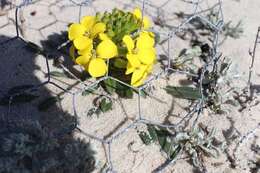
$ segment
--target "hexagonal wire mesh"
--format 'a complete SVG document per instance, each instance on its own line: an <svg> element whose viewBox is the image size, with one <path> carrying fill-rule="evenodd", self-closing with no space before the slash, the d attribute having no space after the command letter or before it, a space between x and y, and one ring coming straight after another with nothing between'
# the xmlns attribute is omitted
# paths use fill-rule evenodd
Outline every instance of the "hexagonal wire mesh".
<svg viewBox="0 0 260 173"><path fill-rule="evenodd" d="M165 69L161 70L157 73L153 74L151 78L147 80L143 86L136 88L111 76L107 72L107 75L91 83L87 84L83 82L66 68L67 67L61 65L64 71L68 73L84 87L79 90L71 91L66 89L52 81L50 74L50 69L48 60L49 54L44 53L47 72L47 80L40 84L34 85L11 96L9 102L8 116L11 112L13 98L26 92L31 92L39 89L47 85L52 85L62 90L72 96L72 105L74 114L76 118L74 125L69 127L64 133L78 129L83 134L102 143L102 144L106 146L107 160L109 167L109 171L115 172L112 161L111 144L130 129L135 127L139 124L151 124L162 127L177 128L187 119L192 117L195 119L192 123L193 127L197 122L204 108L205 100L202 91L202 81L204 77L204 72L215 66L218 62L220 54L218 51L219 34L223 25L223 17L221 4L221 0L217 0L213 7L208 6L206 9L200 5L209 1L207 0L192 0L190 1L184 1L191 6L192 12L182 23L178 23L176 27L173 27L166 31L155 31L165 38L166 48L167 64ZM214 35L212 43L213 50L210 61L202 67L202 72L200 76L200 89L201 97L196 104L194 104L192 109L183 116L178 122L169 124L158 122L145 117L142 112L142 108L144 100L141 99L142 91L145 89L150 87L151 83L170 73L179 74L187 74L191 76L198 76L187 71L183 71L172 68L171 63L173 55L171 50L175 34L183 31L188 23L194 19L198 19L212 29L213 35ZM83 91L91 89L106 79L112 79L134 90L138 93L137 104L138 115L133 119L131 121L125 128L118 130L106 138L97 136L96 134L92 134L83 130L78 127L78 120L79 114L78 109L77 98ZM15 15L15 20L16 36L0 43L1 46L11 44L12 41L16 39L20 40L26 44L29 43L20 36L18 16L20 9L35 2L31 0L23 0L20 4L16 6ZM140 4L144 15L146 7L150 10L160 12L174 0L168 0L158 6L153 5L153 3L148 0L135 0ZM79 19L81 15L83 7L91 7L93 2L90 0L81 1L77 0L61 0L70 2L72 6L78 6L79 10ZM214 7L217 11L216 21L212 21L203 16L205 12L209 11ZM169 164L174 162L177 160L172 160ZM62 133L58 135L64 135Z"/></svg>

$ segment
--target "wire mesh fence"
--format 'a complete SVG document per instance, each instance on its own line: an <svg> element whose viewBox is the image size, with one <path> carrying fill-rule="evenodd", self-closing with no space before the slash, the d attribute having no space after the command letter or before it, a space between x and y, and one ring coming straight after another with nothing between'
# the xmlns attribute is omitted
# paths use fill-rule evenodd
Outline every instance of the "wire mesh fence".
<svg viewBox="0 0 260 173"><path fill-rule="evenodd" d="M202 115L205 107L205 99L203 93L203 81L206 71L214 71L219 62L221 54L219 51L220 36L224 23L221 0L212 1L204 0L199 0L183 1L184 4L188 6L187 10L189 14L185 15L182 21L177 23L163 31L155 27L153 31L159 34L163 38L166 57L166 64L164 68L160 68L140 87L134 87L109 75L108 71L106 76L94 81L83 81L73 73L66 66L61 63L57 65L72 77L78 83L74 86L67 88L55 81L51 75L51 71L49 61L56 52L61 51L68 42L62 42L55 46L54 54L51 50L45 51L38 46L33 44L33 34L29 35L29 41L23 37L24 33L23 28L28 28L32 34L34 29L39 31L41 36L45 37L46 30L47 26L53 26L58 23L66 26L68 21L64 21L70 15L76 16L78 22L88 8L96 11L100 9L94 5L95 0L62 0L50 2L27 0L21 2L16 3L14 14L15 33L12 37L0 42L2 48L11 46L14 40L19 40L25 45L29 45L38 51L37 53L44 57L45 70L46 75L43 81L39 84L33 84L29 83L27 87L22 89L8 97L8 113L4 116L7 124L9 121L10 114L14 114L13 107L13 99L25 94L30 93L50 85L55 88L57 88L67 94L66 97L71 97L72 113L75 117L74 123L55 134L55 138L76 130L87 137L98 141L104 145L108 167L107 172L115 172L113 161L113 156L111 152L111 145L130 129L132 129L141 124L151 124L161 127L177 129L181 127L188 120L192 119L191 126L195 126ZM80 119L79 118L83 116L80 110L81 107L79 103L81 98L82 92L92 90L101 82L108 79L114 80L133 90L137 93L136 99L136 115L130 118L126 116L123 122L127 122L123 128L120 128L107 136L98 135L94 132L83 129L79 126ZM143 111L146 100L142 98L143 91L148 89L154 85L153 83L170 75L177 74L199 77L199 82L200 98L197 102L193 104L191 108L181 116L180 120L173 123L166 123L148 118ZM194 20L201 22L210 29L212 36L211 45L212 43L212 52L210 56L210 60L206 64L202 66L200 75L191 72L189 71L174 69L172 65L176 53L174 47L174 42L179 34L189 29L190 25ZM55 4L60 3L62 7L72 7L78 10L75 14L66 14L67 16L54 16L52 11L49 12L50 16L46 25L27 23L29 19L25 22L21 12L33 4L41 3L49 8L54 6ZM150 0L135 0L128 2L123 2L120 6L124 7L133 6L141 6L143 16L147 14L156 18L155 14L161 14L169 15L168 9L173 7L175 0L169 0L157 2ZM177 160L172 161L157 169L156 172L162 172L167 165L175 162ZM214 19L210 18L206 15L214 9ZM60 61L60 58L54 58L54 61ZM34 17L34 11L29 14ZM113 99L110 95L106 95L106 97ZM248 81L250 85L251 74ZM117 0L115 4L120 3ZM250 69L254 68L252 64ZM38 21L44 23L46 21ZM253 52L253 57L256 55ZM160 115L164 117L166 115Z"/></svg>

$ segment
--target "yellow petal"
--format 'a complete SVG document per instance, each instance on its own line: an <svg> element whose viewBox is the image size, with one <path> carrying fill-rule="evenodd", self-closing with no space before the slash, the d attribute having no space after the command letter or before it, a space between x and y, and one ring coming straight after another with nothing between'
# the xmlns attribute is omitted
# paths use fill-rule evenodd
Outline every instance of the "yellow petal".
<svg viewBox="0 0 260 173"><path fill-rule="evenodd" d="M149 65L153 63L156 58L155 49L153 48L149 48L151 49L141 49L139 50L137 55L140 61L144 64Z"/></svg>
<svg viewBox="0 0 260 173"><path fill-rule="evenodd" d="M109 40L104 40L106 41L102 41L97 47L97 53L100 58L102 58L107 59L112 58L118 55L118 52L117 47L113 41Z"/></svg>
<svg viewBox="0 0 260 173"><path fill-rule="evenodd" d="M135 68L140 66L141 64L141 63L137 55L133 54L127 54L127 59L133 68L134 66Z"/></svg>
<svg viewBox="0 0 260 173"><path fill-rule="evenodd" d="M92 40L85 36L81 36L77 38L76 38L73 43L74 43L74 45L77 49L82 50L83 50L89 47L93 42Z"/></svg>
<svg viewBox="0 0 260 173"><path fill-rule="evenodd" d="M131 80L131 85L133 85L143 78L143 77L145 74L147 68L148 67L143 65L141 66L133 72Z"/></svg>
<svg viewBox="0 0 260 173"><path fill-rule="evenodd" d="M131 73L133 73L136 68L132 66L131 65L128 61L127 65L127 69L125 73L127 75Z"/></svg>
<svg viewBox="0 0 260 173"><path fill-rule="evenodd" d="M78 50L78 53L79 55L92 54L93 46L93 44L90 44L87 48L80 50Z"/></svg>
<svg viewBox="0 0 260 173"><path fill-rule="evenodd" d="M141 79L136 82L137 83L132 84L132 86L137 87L138 87L143 84L148 74L145 72Z"/></svg>
<svg viewBox="0 0 260 173"><path fill-rule="evenodd" d="M151 27L151 23L148 17L144 16L143 21L143 28L145 29L149 29Z"/></svg>
<svg viewBox="0 0 260 173"><path fill-rule="evenodd" d="M101 23L96 23L92 29L91 37L93 38L97 37L95 36L98 35L100 33L104 32L106 29L106 25L105 24L100 22Z"/></svg>
<svg viewBox="0 0 260 173"><path fill-rule="evenodd" d="M109 40L111 39L107 36L108 35L104 33L100 33L99 36L100 40L105 41L105 40Z"/></svg>
<svg viewBox="0 0 260 173"><path fill-rule="evenodd" d="M132 13L137 19L141 19L142 17L142 12L140 8L135 8L133 12Z"/></svg>
<svg viewBox="0 0 260 173"><path fill-rule="evenodd" d="M83 25L79 24L75 24L77 23L70 25L68 32L69 41L70 39L71 41L79 37L83 36L86 30L86 29Z"/></svg>
<svg viewBox="0 0 260 173"><path fill-rule="evenodd" d="M153 68L153 64L150 64L150 66L149 64L146 70L146 71L148 74L151 73L151 72Z"/></svg>
<svg viewBox="0 0 260 173"><path fill-rule="evenodd" d="M91 55L87 54L80 56L77 58L76 59L76 63L85 67L86 66L87 66L91 57Z"/></svg>
<svg viewBox="0 0 260 173"><path fill-rule="evenodd" d="M153 39L155 39L155 34L153 32L147 31L142 31L140 34L141 38L143 36L148 36L152 38Z"/></svg>
<svg viewBox="0 0 260 173"><path fill-rule="evenodd" d="M155 41L153 37L147 32L143 32L141 33L140 34L140 35L137 39L136 47L139 49L151 48L154 47Z"/></svg>
<svg viewBox="0 0 260 173"><path fill-rule="evenodd" d="M88 69L89 74L93 77L100 77L105 75L107 71L107 65L105 61L103 59L99 58L94 58L96 59L92 59L89 64Z"/></svg>
<svg viewBox="0 0 260 173"><path fill-rule="evenodd" d="M94 26L95 22L95 17L93 16L86 16L82 18L80 22L81 24L85 26L87 31L88 31Z"/></svg>
<svg viewBox="0 0 260 173"><path fill-rule="evenodd" d="M155 38L155 34L152 32L145 31L147 32L147 35L148 33L150 37Z"/></svg>
<svg viewBox="0 0 260 173"><path fill-rule="evenodd" d="M126 35L123 37L123 41L125 45L126 45L129 52L131 52L134 48L135 47L134 42L130 35Z"/></svg>
<svg viewBox="0 0 260 173"><path fill-rule="evenodd" d="M76 57L75 53L75 49L74 45L72 45L69 50L70 57L72 57L72 60L75 61L75 55Z"/></svg>

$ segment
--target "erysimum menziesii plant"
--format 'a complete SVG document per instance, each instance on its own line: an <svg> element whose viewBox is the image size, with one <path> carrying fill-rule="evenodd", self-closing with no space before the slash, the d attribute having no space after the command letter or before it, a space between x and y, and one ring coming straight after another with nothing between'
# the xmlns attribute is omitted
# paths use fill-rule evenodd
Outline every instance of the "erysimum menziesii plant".
<svg viewBox="0 0 260 173"><path fill-rule="evenodd" d="M147 16L142 16L142 12L138 7L131 12L127 12L115 9L112 12L98 13L94 16L84 16L79 23L74 23L69 26L68 37L72 44L70 51L70 55L75 63L83 67L90 76L94 78L99 78L105 76L108 72L109 75L127 83L134 87L138 87L144 84L146 78L151 72L156 61L155 36L153 32L149 31L151 23ZM115 84L110 80L109 82L105 81L105 85L109 84L114 86Z"/></svg>

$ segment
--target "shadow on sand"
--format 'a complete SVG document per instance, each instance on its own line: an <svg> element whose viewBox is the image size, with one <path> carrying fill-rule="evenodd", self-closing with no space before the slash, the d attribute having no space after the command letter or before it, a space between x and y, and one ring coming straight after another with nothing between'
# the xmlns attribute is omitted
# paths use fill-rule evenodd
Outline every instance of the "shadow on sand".
<svg viewBox="0 0 260 173"><path fill-rule="evenodd" d="M39 110L39 104L43 101L56 95L50 91L47 85L41 85L47 80L46 73L46 62L45 57L36 53L29 49L27 43L18 38L0 44L1 57L0 72L1 77L0 82L0 172L21 172L32 172L43 173L56 172L63 173L72 172L77 173L88 172L92 172L95 166L94 153L91 149L90 144L78 139L73 136L73 131L75 127L76 121L75 117L66 112L59 106L57 101L53 105L53 100L47 100L46 104L52 104L51 108L46 110ZM4 35L0 35L0 43L10 39ZM44 65L40 66L36 65L36 62Z"/></svg>

